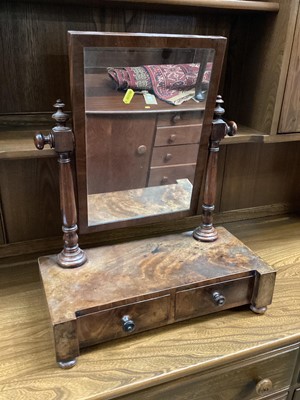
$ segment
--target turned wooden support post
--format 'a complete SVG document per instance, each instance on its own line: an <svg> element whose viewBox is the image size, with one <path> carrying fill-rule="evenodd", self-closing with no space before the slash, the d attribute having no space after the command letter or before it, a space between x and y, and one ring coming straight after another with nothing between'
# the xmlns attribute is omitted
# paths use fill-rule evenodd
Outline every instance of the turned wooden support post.
<svg viewBox="0 0 300 400"><path fill-rule="evenodd" d="M214 241L218 238L218 234L213 225L213 213L215 206L217 183L217 170L219 146L221 140L227 135L232 136L236 133L237 129L235 122L231 121L227 123L221 118L225 111L222 106L223 102L222 97L218 94L216 102L216 107L214 111L214 119L212 123L212 130L209 145L209 153L206 171L204 194L202 209L202 224L192 233L195 239L205 242L210 242Z"/></svg>
<svg viewBox="0 0 300 400"><path fill-rule="evenodd" d="M74 141L72 129L66 127L66 123L69 118L63 111L64 104L58 99L54 107L58 110L51 116L57 121L57 126L54 127L49 135L44 135L40 133L36 133L34 140L36 147L40 150L44 149L44 145L49 144L52 149L53 147L58 155L59 171L60 199L60 203L63 226L62 227L63 233L64 247L62 251L58 256L57 261L60 266L66 268L72 268L82 266L86 261L86 256L84 251L80 249L78 244L77 225L77 215L72 171L71 164L71 154L74 148Z"/></svg>

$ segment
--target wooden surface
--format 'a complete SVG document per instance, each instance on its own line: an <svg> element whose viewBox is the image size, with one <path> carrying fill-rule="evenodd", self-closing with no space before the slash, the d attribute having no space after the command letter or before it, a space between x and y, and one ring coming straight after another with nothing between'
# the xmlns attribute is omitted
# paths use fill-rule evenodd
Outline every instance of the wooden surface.
<svg viewBox="0 0 300 400"><path fill-rule="evenodd" d="M33 136L37 129L35 126L30 129L28 128L24 130L11 130L0 133L0 159L6 159L45 158L56 157L54 149L46 148L42 151L39 151L33 147ZM293 142L300 141L300 133L296 133L277 135L269 135L251 128L239 125L237 135L232 137L227 136L221 143L221 147L228 144L251 143L272 143ZM193 132L190 125L189 127L192 142L197 142L194 138L193 133L198 139L200 126L196 126ZM45 134L48 134L53 124L50 123L48 129L40 129L39 131ZM181 141L179 137L177 141ZM174 132L170 132L171 135Z"/></svg>
<svg viewBox="0 0 300 400"><path fill-rule="evenodd" d="M209 0L126 0L127 2L132 3L152 4L161 5L185 6L217 8L225 9L248 10L266 11L275 12L279 10L279 3L273 2L258 1L224 0L219 0L215 1Z"/></svg>
<svg viewBox="0 0 300 400"><path fill-rule="evenodd" d="M130 338L96 346L83 352L78 365L72 370L64 371L57 368L54 362L54 353L51 335L49 329L49 320L38 274L37 264L21 265L12 269L2 269L0 282L1 292L1 313L2 319L1 330L0 399L8 400L52 398L77 399L108 399L152 385L176 379L189 373L207 370L231 361L237 360L300 340L300 297L299 250L300 218L291 216L268 220L245 221L226 225L230 231L239 237L265 260L275 267L278 272L273 303L264 316L255 315L248 310L228 311L159 329Z"/></svg>
<svg viewBox="0 0 300 400"><path fill-rule="evenodd" d="M199 7L217 8L224 9L249 10L264 11L270 12L274 12L278 11L279 7L278 2L258 1L252 1L248 0L244 1L238 0L219 0L215 1L209 0L124 0L123 2L131 4L153 4L157 7L164 6ZM110 0L88 0L84 3L88 5L94 5L105 4ZM83 0L63 0L59 3L66 4L74 4L81 5ZM54 3L58 0L33 0L33 2L47 3L48 2ZM115 3L119 4L121 0L115 0ZM28 1L26 0L20 0L23 1Z"/></svg>
<svg viewBox="0 0 300 400"><path fill-rule="evenodd" d="M293 44L287 79L283 102L282 107L279 128L279 132L287 133L294 132L300 132L300 114L299 110L300 103L298 93L299 93L300 77L299 57L300 53L300 13L298 12L296 27Z"/></svg>
<svg viewBox="0 0 300 400"><path fill-rule="evenodd" d="M219 211L226 211L241 208L246 208L271 204L285 203L287 198L290 203L298 204L300 192L298 183L298 177L300 165L300 144L298 143L267 144L267 145L257 143L253 144L239 144L232 146L226 146L226 161L221 185L222 185Z"/></svg>
<svg viewBox="0 0 300 400"><path fill-rule="evenodd" d="M173 184L163 185L158 186L127 190L117 192L93 194L88 196L88 222L89 226L108 223L153 216L154 215L161 215L170 213L181 212L190 210L191 198L193 187L188 179L182 179Z"/></svg>
<svg viewBox="0 0 300 400"><path fill-rule="evenodd" d="M110 321L109 314L113 308L133 303L140 304L144 301L169 294L171 304L166 323L172 323L176 320L185 319L191 315L195 316L218 311L221 307L225 309L251 303L260 307L268 305L272 297L275 275L272 269L227 231L219 227L219 240L211 243L203 243L195 240L192 236L192 232L166 236L110 246L100 247L86 250L87 262L82 268L70 269L61 269L56 262L56 256L41 257L39 261L40 270L53 325L61 324L68 320L74 319L75 315L82 316L100 311L109 311L104 327L107 331L106 337L110 338L110 330L106 328ZM221 291L227 299L224 305L218 307L211 297L211 291ZM151 313L143 312L136 317L141 320L143 329L151 329ZM112 324L112 331L120 331L124 337L120 324ZM102 325L93 325L94 330L103 329ZM98 335L99 341L102 341L102 335ZM261 286L265 289L262 295ZM140 331L138 323L136 329Z"/></svg>

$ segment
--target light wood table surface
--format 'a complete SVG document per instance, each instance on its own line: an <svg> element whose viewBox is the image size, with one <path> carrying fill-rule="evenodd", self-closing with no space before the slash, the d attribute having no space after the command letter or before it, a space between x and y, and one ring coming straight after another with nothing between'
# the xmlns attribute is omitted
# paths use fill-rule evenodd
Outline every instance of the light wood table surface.
<svg viewBox="0 0 300 400"><path fill-rule="evenodd" d="M0 339L0 399L10 400L85 399L110 399L161 383L170 381L188 374L202 371L285 345L297 342L300 338L300 216L283 216L270 219L261 219L225 224L226 228L240 239L278 271L273 302L264 316L254 314L246 308L226 311L143 333L124 339L100 345L84 350L78 360L78 364L71 370L61 370L56 364L48 314L36 262L0 269L0 308L1 312Z"/></svg>

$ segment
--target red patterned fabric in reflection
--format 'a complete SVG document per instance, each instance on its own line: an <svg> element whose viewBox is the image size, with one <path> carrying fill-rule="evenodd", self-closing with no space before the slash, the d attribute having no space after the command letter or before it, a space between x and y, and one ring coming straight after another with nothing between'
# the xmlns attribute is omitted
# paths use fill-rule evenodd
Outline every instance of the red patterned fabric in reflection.
<svg viewBox="0 0 300 400"><path fill-rule="evenodd" d="M116 83L118 89L126 90L130 88L137 91L147 90L152 92L160 99L169 103L176 105L195 97L195 87L198 77L200 64L167 64L165 65L148 65L137 67L108 68L108 74ZM208 63L202 81L208 85L210 78L212 63Z"/></svg>

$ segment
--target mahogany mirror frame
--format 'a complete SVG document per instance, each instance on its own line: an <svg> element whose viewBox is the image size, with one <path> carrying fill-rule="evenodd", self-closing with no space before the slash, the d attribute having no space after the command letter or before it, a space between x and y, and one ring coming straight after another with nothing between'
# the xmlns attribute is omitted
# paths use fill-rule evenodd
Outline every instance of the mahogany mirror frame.
<svg viewBox="0 0 300 400"><path fill-rule="evenodd" d="M208 146L212 122L225 51L227 39L223 37L187 35L143 34L69 31L68 36L72 112L73 118L73 128L75 136L76 186L77 193L78 223L80 233L90 233L120 228L145 225L157 222L174 220L197 214L197 210L201 208L202 200L199 195L203 189L204 175L208 153ZM164 48L214 49L214 57L209 88L207 96L200 142L191 201L189 210L179 211L161 215L156 215L90 226L88 225L87 182L86 122L85 113L84 61L84 50L87 47Z"/></svg>

